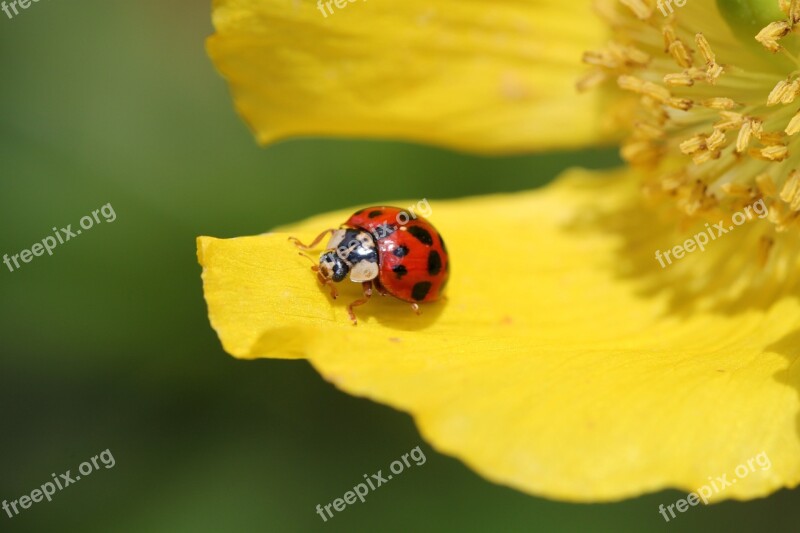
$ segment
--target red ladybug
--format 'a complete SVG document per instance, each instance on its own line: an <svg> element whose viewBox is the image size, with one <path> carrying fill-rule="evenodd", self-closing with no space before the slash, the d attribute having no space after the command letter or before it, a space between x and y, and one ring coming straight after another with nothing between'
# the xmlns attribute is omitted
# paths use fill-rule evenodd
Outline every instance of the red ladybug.
<svg viewBox="0 0 800 533"><path fill-rule="evenodd" d="M353 308L367 302L372 293L372 285L382 294L388 294L410 303L414 311L419 313L418 302L431 302L439 299L449 276L449 260L444 241L438 231L425 219L414 213L395 207L380 206L362 209L353 214L340 229L329 229L322 232L310 245L304 245L294 238L290 238L302 250L312 249L330 232L331 237L319 260L319 264L312 267L321 284L331 287L331 294L334 299L338 296L332 283L341 281L349 275L351 281L362 283L364 296L348 305L348 312L353 323L358 323Z"/></svg>

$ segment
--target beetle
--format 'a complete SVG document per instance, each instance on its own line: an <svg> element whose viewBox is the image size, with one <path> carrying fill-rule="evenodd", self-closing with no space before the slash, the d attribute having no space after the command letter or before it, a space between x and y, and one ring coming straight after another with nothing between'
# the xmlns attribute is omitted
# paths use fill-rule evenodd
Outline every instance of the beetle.
<svg viewBox="0 0 800 533"><path fill-rule="evenodd" d="M349 304L347 309L350 319L357 324L354 308L367 302L371 296L373 286L382 296L387 294L411 304L412 310L419 315L419 303L438 301L449 278L450 261L443 238L431 223L421 216L397 207L385 206L375 206L362 209L350 216L339 229L326 229L307 246L294 237L290 237L297 247L305 251L313 249L325 236L330 234L330 238L319 259L319 264L311 267L322 285L330 287L332 298L336 298L338 294L334 285L348 277L353 282L362 283L363 297Z"/></svg>

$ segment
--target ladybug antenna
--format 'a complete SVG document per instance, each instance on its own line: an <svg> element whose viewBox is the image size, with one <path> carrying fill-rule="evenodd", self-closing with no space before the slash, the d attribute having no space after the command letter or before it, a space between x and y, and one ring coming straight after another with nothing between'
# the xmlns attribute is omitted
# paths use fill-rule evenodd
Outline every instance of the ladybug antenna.
<svg viewBox="0 0 800 533"><path fill-rule="evenodd" d="M301 252L298 252L298 255L307 259L312 263L312 270L316 272L319 268L315 260Z"/></svg>
<svg viewBox="0 0 800 533"><path fill-rule="evenodd" d="M290 237L287 239L294 243L295 246L302 250L306 250L313 249L327 234L332 234L336 231L332 228L326 230L321 233L308 245L304 244L298 239L294 237Z"/></svg>

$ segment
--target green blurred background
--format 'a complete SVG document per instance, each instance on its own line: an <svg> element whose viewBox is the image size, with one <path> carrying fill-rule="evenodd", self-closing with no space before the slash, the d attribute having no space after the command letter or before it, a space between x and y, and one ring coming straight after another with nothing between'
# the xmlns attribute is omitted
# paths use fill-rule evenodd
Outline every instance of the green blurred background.
<svg viewBox="0 0 800 533"><path fill-rule="evenodd" d="M303 140L260 149L234 111L225 83L215 72L203 49L211 30L209 2L90 0L65 2L42 0L10 21L0 12L0 170L0 254L17 252L106 203L112 203L118 220L100 225L13 273L1 265L0 452L0 499L15 499L107 448L113 452L117 466L99 471L12 519L0 513L0 531L162 532L249 531L623 531L796 530L800 491L781 492L765 500L695 508L666 525L656 508L674 502L682 494L670 491L616 504L575 505L538 499L486 482L454 459L436 454L423 442L408 415L337 392L302 361L238 361L224 354L205 314L194 240L200 234L224 237L252 234L326 210L402 198L437 199L538 187L571 163L600 168L617 164L614 151L490 159L401 143ZM428 459L324 524L314 511L421 442ZM347 190L326 183L350 183Z"/></svg>

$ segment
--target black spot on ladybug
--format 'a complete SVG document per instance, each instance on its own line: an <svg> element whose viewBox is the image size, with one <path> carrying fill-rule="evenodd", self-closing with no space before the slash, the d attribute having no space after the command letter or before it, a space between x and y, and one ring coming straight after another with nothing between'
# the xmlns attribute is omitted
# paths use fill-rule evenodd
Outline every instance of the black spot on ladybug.
<svg viewBox="0 0 800 533"><path fill-rule="evenodd" d="M357 211L351 216L357 216L362 214L365 210L366 209L361 209Z"/></svg>
<svg viewBox="0 0 800 533"><path fill-rule="evenodd" d="M423 228L419 226L410 226L407 231L421 242L424 244L429 246L433 244L432 236L428 231Z"/></svg>
<svg viewBox="0 0 800 533"><path fill-rule="evenodd" d="M414 285L412 289L411 295L414 300L419 301L423 300L427 295L431 287L431 283L426 281L424 282L419 282Z"/></svg>
<svg viewBox="0 0 800 533"><path fill-rule="evenodd" d="M402 257L406 256L409 252L409 249L405 245L401 245L393 250L393 254L398 257Z"/></svg>
<svg viewBox="0 0 800 533"><path fill-rule="evenodd" d="M381 216L383 212L380 210L372 210L374 211L370 211L367 216L370 218L375 218Z"/></svg>
<svg viewBox="0 0 800 533"><path fill-rule="evenodd" d="M441 271L442 265L441 257L437 251L431 250L428 256L428 264L427 266L428 272L431 276L435 276Z"/></svg>
<svg viewBox="0 0 800 533"><path fill-rule="evenodd" d="M385 238L389 236L397 230L396 226L388 224L389 223L385 222L373 230L373 236L379 240Z"/></svg>
<svg viewBox="0 0 800 533"><path fill-rule="evenodd" d="M398 280L402 278L402 276L406 275L408 272L405 266L403 265L398 265L394 267L393 266L392 270L397 276Z"/></svg>
<svg viewBox="0 0 800 533"><path fill-rule="evenodd" d="M447 254L447 249L445 245L445 242L440 233L437 233L442 249L445 254Z"/></svg>

